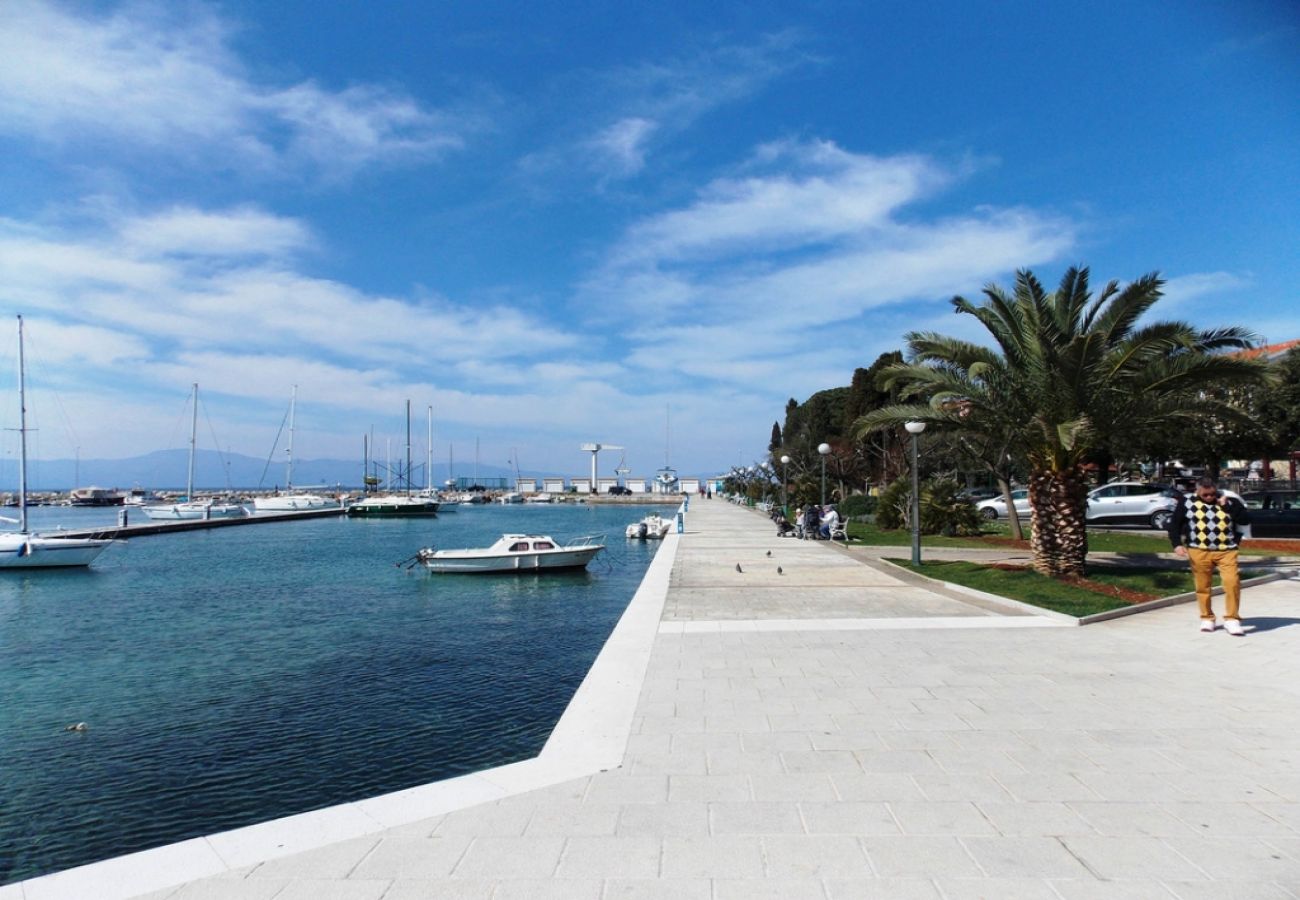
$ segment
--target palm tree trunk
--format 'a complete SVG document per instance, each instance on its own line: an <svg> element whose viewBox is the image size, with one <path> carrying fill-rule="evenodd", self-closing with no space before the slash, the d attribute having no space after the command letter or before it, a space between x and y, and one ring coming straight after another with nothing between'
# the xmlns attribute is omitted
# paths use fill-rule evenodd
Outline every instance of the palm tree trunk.
<svg viewBox="0 0 1300 900"><path fill-rule="evenodd" d="M1006 506L1011 537L1018 541L1024 539L1020 519L1015 507L1012 497L1012 490L1009 480L1000 473L995 473L997 482Z"/></svg>
<svg viewBox="0 0 1300 900"><path fill-rule="evenodd" d="M1086 521L1085 517L1087 488L1081 470L1075 467L1061 472L1037 471L1031 473L1029 483L1032 523L1031 548L1034 556L1033 569L1050 576L1085 574L1087 547Z"/></svg>

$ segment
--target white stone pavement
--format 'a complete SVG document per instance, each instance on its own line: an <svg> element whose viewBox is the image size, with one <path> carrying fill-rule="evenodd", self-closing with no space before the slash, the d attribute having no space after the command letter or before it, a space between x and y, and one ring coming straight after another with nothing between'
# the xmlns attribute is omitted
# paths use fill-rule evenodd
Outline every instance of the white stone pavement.
<svg viewBox="0 0 1300 900"><path fill-rule="evenodd" d="M765 519L717 500L692 503L685 536L671 540L539 760L352 807L356 814L310 814L240 840L216 835L173 857L144 854L0 889L0 900L124 896L154 877L152 897L179 900L406 900L410 898L820 898L1300 898L1300 582L1285 580L1248 589L1242 602L1248 637L1200 634L1192 605L1167 608L1082 628L926 592L825 544L775 539Z"/></svg>

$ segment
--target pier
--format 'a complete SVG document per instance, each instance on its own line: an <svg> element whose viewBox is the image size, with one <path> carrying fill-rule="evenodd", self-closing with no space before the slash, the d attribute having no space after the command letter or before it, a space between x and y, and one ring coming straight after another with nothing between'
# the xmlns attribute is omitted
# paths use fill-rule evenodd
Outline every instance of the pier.
<svg viewBox="0 0 1300 900"><path fill-rule="evenodd" d="M237 518L221 518L182 520L147 520L143 523L58 531L58 535L68 537L103 539L127 539L143 536L215 528L344 516L347 510L341 506L335 508L267 513L259 513Z"/></svg>

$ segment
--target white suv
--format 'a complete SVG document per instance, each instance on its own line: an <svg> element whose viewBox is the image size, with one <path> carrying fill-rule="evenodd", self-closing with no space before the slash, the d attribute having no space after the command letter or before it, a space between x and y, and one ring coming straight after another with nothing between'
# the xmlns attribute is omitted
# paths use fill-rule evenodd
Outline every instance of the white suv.
<svg viewBox="0 0 1300 900"><path fill-rule="evenodd" d="M1088 495L1086 518L1088 524L1102 525L1111 524L1128 524L1145 525L1158 530L1165 530L1168 526L1179 495L1171 488L1166 485L1135 482L1115 482L1093 489Z"/></svg>

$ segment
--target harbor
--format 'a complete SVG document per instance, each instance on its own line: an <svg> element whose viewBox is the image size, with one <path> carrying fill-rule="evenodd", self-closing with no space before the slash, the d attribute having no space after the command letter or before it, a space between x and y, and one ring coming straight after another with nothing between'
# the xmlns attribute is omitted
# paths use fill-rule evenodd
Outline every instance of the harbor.
<svg viewBox="0 0 1300 900"><path fill-rule="evenodd" d="M1295 810L1300 791L1289 763L1300 702L1292 691L1240 692L1238 680L1283 685L1299 674L1294 579L1250 587L1244 600L1256 625L1248 655L1229 639L1204 643L1190 626L1195 612L1177 605L1083 628L912 578L863 554L827 544L776 538L763 517L729 503L693 504L685 534L669 536L540 750L444 780L228 831L27 882L17 898L323 895L646 897L1284 896L1300 879ZM1207 781L1202 767L1222 758L1237 759L1233 773Z"/></svg>
<svg viewBox="0 0 1300 900"><path fill-rule="evenodd" d="M267 519L272 528L164 528L145 540L116 540L89 568L12 573L0 581L0 680L7 688L0 710L0 770L5 771L5 816L0 817L0 884L162 844L459 775L533 755L539 750L639 583L658 547L622 540L624 526L650 509L576 504L533 506L495 504L431 519L358 519L302 513ZM438 575L396 565L420 549L482 546L520 527L561 537L605 532L609 548L584 571L497 577ZM39 508L41 529L94 528L115 511Z"/></svg>

